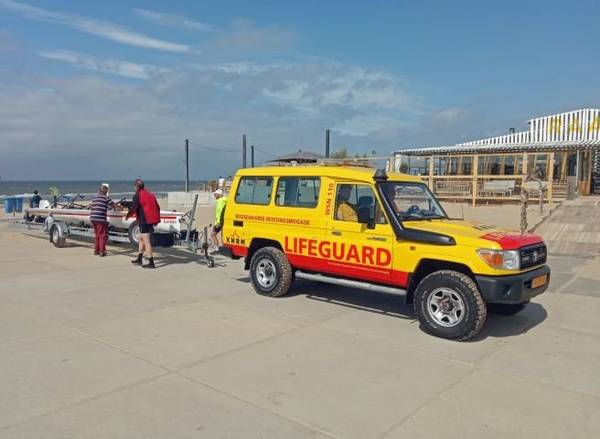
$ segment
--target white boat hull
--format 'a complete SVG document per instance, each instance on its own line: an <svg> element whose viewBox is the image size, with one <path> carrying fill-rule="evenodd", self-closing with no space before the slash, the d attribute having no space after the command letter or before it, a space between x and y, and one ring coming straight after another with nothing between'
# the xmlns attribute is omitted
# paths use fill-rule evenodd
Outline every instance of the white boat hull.
<svg viewBox="0 0 600 439"><path fill-rule="evenodd" d="M86 209L50 208L26 208L25 212L27 216L46 218L50 215L56 221L61 221L69 223L82 223L86 225L91 225L90 216L90 210ZM179 233L181 230L181 219L185 214L181 212L169 211L160 211L160 223L154 227L156 233ZM109 210L107 214L107 218L109 225L116 229L123 230L129 230L130 226L136 221L135 217L126 218L126 212L117 210Z"/></svg>

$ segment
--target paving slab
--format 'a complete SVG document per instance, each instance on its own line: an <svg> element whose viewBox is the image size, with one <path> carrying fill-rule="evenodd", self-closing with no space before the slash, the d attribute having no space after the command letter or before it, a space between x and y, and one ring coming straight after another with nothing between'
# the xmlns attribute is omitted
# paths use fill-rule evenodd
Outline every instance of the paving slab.
<svg viewBox="0 0 600 439"><path fill-rule="evenodd" d="M35 419L27 423L0 432L0 436L5 439L35 438L40 439L79 439L83 438L106 439L139 439L158 438L181 439L214 438L236 438L259 439L268 438L315 439L328 437L313 429L275 415L233 398L178 376L168 375L149 382L134 386L53 414Z"/></svg>
<svg viewBox="0 0 600 439"><path fill-rule="evenodd" d="M488 370L479 370L466 378L457 386L436 396L434 400L399 425L384 438L389 439L440 439L455 438L468 439L501 438L588 439L599 436L600 430L600 400L596 398Z"/></svg>
<svg viewBox="0 0 600 439"><path fill-rule="evenodd" d="M600 299L600 280L579 276L560 292L571 294L586 296L590 296L595 297Z"/></svg>
<svg viewBox="0 0 600 439"><path fill-rule="evenodd" d="M0 343L41 335L63 330L63 326L43 317L35 314L24 308L0 301Z"/></svg>
<svg viewBox="0 0 600 439"><path fill-rule="evenodd" d="M552 271L551 276L550 284L548 288L547 293L559 293L564 291L564 286L572 281L576 278L575 274L568 273L564 273Z"/></svg>
<svg viewBox="0 0 600 439"><path fill-rule="evenodd" d="M66 407L70 405L133 383L139 382L158 375L165 371L105 345L68 331L62 332L0 344L0 389L2 389L0 400L0 427L10 425L44 413Z"/></svg>
<svg viewBox="0 0 600 439"><path fill-rule="evenodd" d="M295 324L274 317L259 316L213 302L209 303L202 302L194 304L182 305L126 317L87 327L85 331L101 339L160 365L176 369L195 362L269 338L296 328Z"/></svg>
<svg viewBox="0 0 600 439"><path fill-rule="evenodd" d="M487 368L528 378L533 380L545 382L552 385L600 397L600 376L597 371L600 370L600 344L597 336L548 327L538 327L514 340L483 360L480 365Z"/></svg>
<svg viewBox="0 0 600 439"><path fill-rule="evenodd" d="M600 335L600 298L591 296L584 296L563 294L559 301L549 304L547 308L548 312L548 318L546 322L546 326L584 332L593 335Z"/></svg>
<svg viewBox="0 0 600 439"><path fill-rule="evenodd" d="M473 370L470 366L417 352L403 343L401 335L394 339L367 337L326 328L319 326L304 328L259 344L205 361L181 372L186 375L259 406L343 438L371 438L382 434L404 416L408 415L448 386L458 381Z"/></svg>

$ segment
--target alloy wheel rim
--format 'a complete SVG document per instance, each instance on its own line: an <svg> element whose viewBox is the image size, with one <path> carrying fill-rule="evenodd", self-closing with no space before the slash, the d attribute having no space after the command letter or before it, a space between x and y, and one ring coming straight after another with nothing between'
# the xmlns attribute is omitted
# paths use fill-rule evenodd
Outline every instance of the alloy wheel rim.
<svg viewBox="0 0 600 439"><path fill-rule="evenodd" d="M452 327L457 325L464 319L465 313L465 304L461 296L455 291L449 288L443 287L434 290L429 296L427 303L427 307L429 314L434 321L438 324L445 327Z"/></svg>
<svg viewBox="0 0 600 439"><path fill-rule="evenodd" d="M273 262L270 259L264 258L258 261L256 269L256 277L259 284L262 288L269 289L273 287L275 283L276 279L276 268Z"/></svg>

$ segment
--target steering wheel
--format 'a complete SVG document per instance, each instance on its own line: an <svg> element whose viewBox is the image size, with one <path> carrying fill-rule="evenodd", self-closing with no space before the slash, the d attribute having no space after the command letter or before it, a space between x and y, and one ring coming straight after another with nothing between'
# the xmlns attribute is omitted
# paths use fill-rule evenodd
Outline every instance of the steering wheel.
<svg viewBox="0 0 600 439"><path fill-rule="evenodd" d="M412 205L407 209L406 213L410 215L418 214L421 210L420 206L416 205Z"/></svg>

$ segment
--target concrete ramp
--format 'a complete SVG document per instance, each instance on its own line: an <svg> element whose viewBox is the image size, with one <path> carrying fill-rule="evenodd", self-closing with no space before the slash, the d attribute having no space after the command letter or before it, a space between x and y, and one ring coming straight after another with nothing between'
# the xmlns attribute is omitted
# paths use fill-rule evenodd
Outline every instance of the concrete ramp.
<svg viewBox="0 0 600 439"><path fill-rule="evenodd" d="M547 244L551 255L575 255L581 257L590 257L600 255L600 196L587 196L572 200L564 201L559 207L555 209L549 217L536 228L535 232L542 235Z"/></svg>

